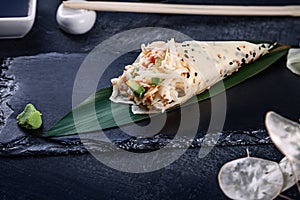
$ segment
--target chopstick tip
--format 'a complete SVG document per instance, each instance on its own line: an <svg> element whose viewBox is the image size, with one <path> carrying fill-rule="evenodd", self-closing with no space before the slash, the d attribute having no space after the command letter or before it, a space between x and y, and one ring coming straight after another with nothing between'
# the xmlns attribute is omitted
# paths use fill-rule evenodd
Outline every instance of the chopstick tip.
<svg viewBox="0 0 300 200"><path fill-rule="evenodd" d="M67 1L63 1L62 4L65 5L69 4L71 2Z"/></svg>

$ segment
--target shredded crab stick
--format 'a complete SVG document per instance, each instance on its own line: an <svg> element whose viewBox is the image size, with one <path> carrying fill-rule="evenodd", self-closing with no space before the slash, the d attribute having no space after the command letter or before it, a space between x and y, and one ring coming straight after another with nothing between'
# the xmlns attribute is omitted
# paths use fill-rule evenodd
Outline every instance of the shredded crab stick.
<svg viewBox="0 0 300 200"><path fill-rule="evenodd" d="M132 110L134 114L143 114L151 112L161 112L185 102L195 95L199 94L227 76L238 70L243 64L247 64L257 59L261 56L267 53L272 46L268 44L254 44L247 42L207 42L189 41L181 43L177 43L172 39L167 42L158 41L141 47L142 51L136 60L132 65L127 65L123 74L117 78L112 79L113 91L110 100L116 103L121 103L132 104Z"/></svg>

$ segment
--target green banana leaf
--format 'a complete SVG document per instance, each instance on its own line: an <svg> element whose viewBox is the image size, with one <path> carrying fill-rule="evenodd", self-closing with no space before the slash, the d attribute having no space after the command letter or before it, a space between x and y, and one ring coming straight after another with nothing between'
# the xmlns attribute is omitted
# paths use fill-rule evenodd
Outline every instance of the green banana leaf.
<svg viewBox="0 0 300 200"><path fill-rule="evenodd" d="M136 115L131 112L129 105L119 104L113 108L115 109L112 114L111 104L113 104L109 99L112 92L112 87L107 88L103 88L87 99L72 111L67 114L57 122L46 132L41 135L46 137L57 136L63 136L81 133L93 132L96 131L113 128L130 123L140 121L149 118L149 115ZM239 71L225 78L223 82L224 86L220 83L218 83L211 88L210 91L206 91L196 96L198 101L202 101L220 93L240 83L266 69L282 57L288 53L289 46L277 45L270 53L262 57L256 61L245 66L239 69ZM96 118L95 114L90 112L91 105L95 108ZM118 116L118 124L114 121L114 116ZM187 105L196 102L188 101L183 105ZM73 115L76 111L76 122L75 124ZM130 118L126 113L130 112ZM170 112L175 109L166 111ZM101 129L99 126L100 123Z"/></svg>

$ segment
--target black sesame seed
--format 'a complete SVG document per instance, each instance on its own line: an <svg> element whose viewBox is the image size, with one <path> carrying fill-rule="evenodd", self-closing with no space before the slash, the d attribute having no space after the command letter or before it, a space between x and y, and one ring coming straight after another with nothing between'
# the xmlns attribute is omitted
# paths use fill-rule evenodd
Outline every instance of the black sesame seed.
<svg viewBox="0 0 300 200"><path fill-rule="evenodd" d="M188 50L184 50L184 53L188 53Z"/></svg>
<svg viewBox="0 0 300 200"><path fill-rule="evenodd" d="M241 62L244 64L245 62L246 64L246 62L245 58L242 58Z"/></svg>
<svg viewBox="0 0 300 200"><path fill-rule="evenodd" d="M195 62L195 59L193 59L193 62Z"/></svg>
<svg viewBox="0 0 300 200"><path fill-rule="evenodd" d="M183 55L188 59L189 59L189 56L186 54Z"/></svg>
<svg viewBox="0 0 300 200"><path fill-rule="evenodd" d="M197 76L197 72L195 72L195 76Z"/></svg>
<svg viewBox="0 0 300 200"><path fill-rule="evenodd" d="M229 65L233 65L233 62L229 62Z"/></svg>
<svg viewBox="0 0 300 200"><path fill-rule="evenodd" d="M261 48L262 46L262 48L266 48L265 44L262 44Z"/></svg>
<svg viewBox="0 0 300 200"><path fill-rule="evenodd" d="M255 51L253 54L253 57L257 56L256 55Z"/></svg>
<svg viewBox="0 0 300 200"><path fill-rule="evenodd" d="M245 57L248 58L249 56L249 54L246 54Z"/></svg>
<svg viewBox="0 0 300 200"><path fill-rule="evenodd" d="M187 78L191 77L190 76L189 72L188 74L187 72Z"/></svg>
<svg viewBox="0 0 300 200"><path fill-rule="evenodd" d="M182 45L182 47L186 47L186 45Z"/></svg>
<svg viewBox="0 0 300 200"><path fill-rule="evenodd" d="M193 47L191 50L194 51Z"/></svg>
<svg viewBox="0 0 300 200"><path fill-rule="evenodd" d="M242 51L241 50L238 46L237 49L238 51Z"/></svg>
<svg viewBox="0 0 300 200"><path fill-rule="evenodd" d="M259 50L261 50L261 47L259 47Z"/></svg>
<svg viewBox="0 0 300 200"><path fill-rule="evenodd" d="M187 46L190 46L188 43Z"/></svg>

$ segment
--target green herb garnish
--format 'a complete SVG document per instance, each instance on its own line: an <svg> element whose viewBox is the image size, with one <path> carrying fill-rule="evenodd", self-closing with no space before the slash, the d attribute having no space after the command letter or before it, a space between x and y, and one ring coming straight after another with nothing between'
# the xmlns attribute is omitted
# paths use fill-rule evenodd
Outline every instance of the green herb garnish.
<svg viewBox="0 0 300 200"><path fill-rule="evenodd" d="M130 89L131 89L138 98L142 98L145 92L145 89L135 81L131 79L132 80L128 80L126 83Z"/></svg>
<svg viewBox="0 0 300 200"><path fill-rule="evenodd" d="M163 81L159 78L152 78L151 81L152 81L152 85L157 86L158 85Z"/></svg>

